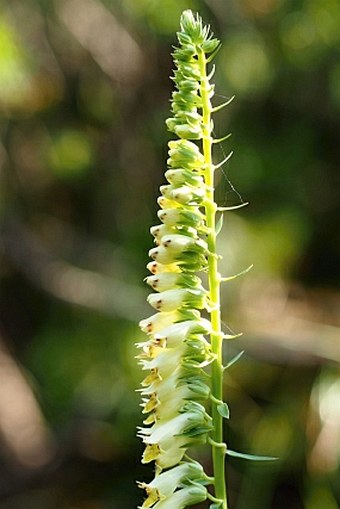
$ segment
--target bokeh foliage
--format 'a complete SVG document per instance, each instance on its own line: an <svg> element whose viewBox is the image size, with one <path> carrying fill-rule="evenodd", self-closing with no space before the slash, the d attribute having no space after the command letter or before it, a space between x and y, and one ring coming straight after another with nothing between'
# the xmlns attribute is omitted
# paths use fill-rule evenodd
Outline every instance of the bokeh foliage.
<svg viewBox="0 0 340 509"><path fill-rule="evenodd" d="M335 509L340 503L338 479L340 450L339 424L339 333L340 231L338 227L340 176L340 3L334 0L30 0L14 0L0 5L0 208L2 232L0 277L2 378L0 432L0 504L3 509L42 507L59 509L133 507L140 498L133 479L148 478L147 468L138 466L140 445L134 435L140 412L134 390L140 378L133 344L141 335L135 323L150 311L144 302L147 291L142 284L150 241L148 227L156 222L156 198L165 168L167 133L164 123L169 107L171 63L170 52L183 8L198 10L224 44L216 59L216 102L236 94L233 104L216 115L215 130L218 137L232 131L234 136L215 155L218 162L230 148L236 153L221 174L218 192L221 205L238 203L241 195L251 206L227 217L219 242L226 276L254 262L253 273L226 288L224 313L227 326L246 330L245 340L226 346L226 356L245 348L247 353L226 379L226 396L232 410L228 437L235 450L279 456L277 464L257 465L230 460L231 500L233 508ZM15 414L13 401L23 401Z"/></svg>

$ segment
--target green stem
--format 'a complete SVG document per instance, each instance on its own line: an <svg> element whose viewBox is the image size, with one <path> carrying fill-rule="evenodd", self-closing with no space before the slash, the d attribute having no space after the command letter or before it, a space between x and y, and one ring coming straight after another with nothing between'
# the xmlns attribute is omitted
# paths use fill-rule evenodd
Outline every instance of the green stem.
<svg viewBox="0 0 340 509"><path fill-rule="evenodd" d="M209 290L212 309L210 315L212 328L211 339L211 348L217 359L212 364L211 381L213 431L212 438L214 443L220 445L223 441L223 419L217 409L217 400L223 400L223 376L222 349L223 335L221 329L220 304L220 283L221 279L218 269L216 250L216 234L215 227L217 206L214 199L214 166L212 160L212 150L213 140L211 130L211 118L212 108L209 96L209 83L206 70L207 63L204 52L200 50L198 57L201 75L201 84L200 91L202 102L203 132L203 152L205 163L205 181L207 188L206 220L209 231L207 241L209 250L208 263ZM223 509L228 509L227 500L225 466L225 448L212 444L213 468L213 475L215 479L215 497L223 501Z"/></svg>

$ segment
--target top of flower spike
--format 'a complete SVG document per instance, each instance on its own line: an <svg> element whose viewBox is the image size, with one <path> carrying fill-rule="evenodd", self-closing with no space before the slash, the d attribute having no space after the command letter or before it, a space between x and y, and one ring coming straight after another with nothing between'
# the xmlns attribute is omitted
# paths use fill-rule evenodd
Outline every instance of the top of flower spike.
<svg viewBox="0 0 340 509"><path fill-rule="evenodd" d="M206 53L210 53L216 49L220 45L220 41L218 39L214 38L209 25L204 25L202 19L197 13L194 17L194 13L190 9L183 11L180 22L181 32L176 33L181 44L184 44L190 42L202 48Z"/></svg>

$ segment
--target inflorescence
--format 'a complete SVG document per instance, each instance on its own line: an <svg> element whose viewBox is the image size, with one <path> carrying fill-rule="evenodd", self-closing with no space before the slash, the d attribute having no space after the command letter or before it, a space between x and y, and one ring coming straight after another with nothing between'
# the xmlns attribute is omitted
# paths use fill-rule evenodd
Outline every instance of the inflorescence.
<svg viewBox="0 0 340 509"><path fill-rule="evenodd" d="M146 417L138 432L145 445L142 463L155 462L155 478L149 483L140 482L139 486L146 490L147 497L141 507L157 509L180 509L207 499L214 500L214 507L225 508L224 502L211 496L206 487L211 481L199 463L189 458L187 451L191 446L208 443L215 426L214 411L211 417L206 410L209 398L220 411L224 404L212 392L210 380L205 367L219 362L217 354L207 336L223 339L217 320L204 318L201 312L219 313L218 304L212 293L212 285L218 288L219 283L216 263L214 218L218 208L214 202L211 175L216 168L211 161L211 148L213 143L211 114L214 110L210 103L215 88L210 82L214 70L207 76L206 67L220 47L220 43L203 24L201 18L188 10L182 14L178 36L179 46L174 49L173 57L176 68L172 77L176 88L172 95L172 116L166 122L168 129L178 137L169 143L169 155L165 177L168 183L160 187L158 218L161 224L151 227L155 245L149 252L151 260L147 267L151 274L146 277L146 282L154 291L147 299L156 313L140 322L140 327L147 335L147 341L137 344L141 351L138 356L139 362L146 375L141 384L142 408ZM199 273L208 273L209 290L204 288ZM215 372L224 371L219 363ZM214 445L223 448L224 443Z"/></svg>

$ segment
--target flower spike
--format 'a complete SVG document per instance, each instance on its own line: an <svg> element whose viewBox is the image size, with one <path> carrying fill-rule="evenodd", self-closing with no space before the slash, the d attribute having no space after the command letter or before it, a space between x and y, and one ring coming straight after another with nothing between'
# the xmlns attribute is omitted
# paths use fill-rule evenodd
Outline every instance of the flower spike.
<svg viewBox="0 0 340 509"><path fill-rule="evenodd" d="M222 436L222 418L229 418L229 409L222 396L222 341L226 337L221 328L219 296L221 283L229 278L222 278L217 269L219 257L216 252L216 236L220 227L216 223L216 212L228 209L218 207L214 200L214 171L227 162L232 153L215 166L212 161L212 145L226 140L230 135L215 140L212 135L213 124L211 115L231 102L232 98L222 105L212 107L211 100L214 95L214 85L210 82L216 67L208 69L208 65L221 46L199 15L187 10L181 15L178 43L173 52L175 68L172 79L175 85L171 103L171 116L166 121L167 129L177 137L168 143L168 157L165 175L166 183L160 187L158 218L161 223L150 228L155 244L149 251L150 261L147 266L150 273L144 280L154 291L146 300L157 312L139 323L140 327L147 336L147 340L136 345L139 349L138 361L146 375L139 390L142 398L142 412L145 416L144 426L139 428L138 435L145 445L142 463L155 462L156 475L150 483L137 483L147 494L141 509L181 509L205 500L218 501L220 509L227 509L224 468L226 446ZM187 449L198 444L212 444L214 477L207 476L201 465L187 457ZM214 483L214 496L206 490L207 479ZM203 285L200 272L206 273L207 289ZM202 317L202 312L210 314L209 319ZM206 411L211 406L211 417Z"/></svg>

